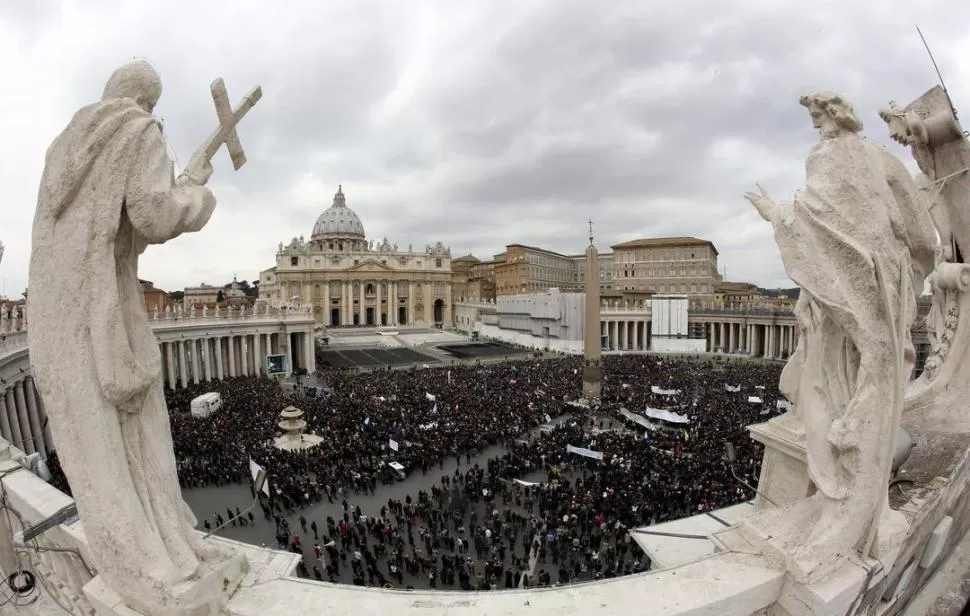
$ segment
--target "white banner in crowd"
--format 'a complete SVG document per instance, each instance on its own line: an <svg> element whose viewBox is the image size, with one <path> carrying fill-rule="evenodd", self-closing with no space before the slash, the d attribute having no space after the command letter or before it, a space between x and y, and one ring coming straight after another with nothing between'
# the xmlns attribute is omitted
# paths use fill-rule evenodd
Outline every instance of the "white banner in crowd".
<svg viewBox="0 0 970 616"><path fill-rule="evenodd" d="M749 396L748 398L748 402L754 404L761 404L763 401L761 397L755 396Z"/></svg>
<svg viewBox="0 0 970 616"><path fill-rule="evenodd" d="M545 414L544 417L545 424L546 423L551 423L552 420L549 414Z"/></svg>
<svg viewBox="0 0 970 616"><path fill-rule="evenodd" d="M265 470L251 458L249 458L249 467L251 475L252 480L254 483L260 470ZM270 492L268 479L266 479L263 484L261 491L268 497L270 496Z"/></svg>
<svg viewBox="0 0 970 616"><path fill-rule="evenodd" d="M427 392L426 393L426 399L433 402L436 401L436 396Z"/></svg>
<svg viewBox="0 0 970 616"><path fill-rule="evenodd" d="M624 408L620 408L619 413L625 418L649 430L653 430L657 428L645 418Z"/></svg>
<svg viewBox="0 0 970 616"><path fill-rule="evenodd" d="M725 391L733 393L737 393L741 391L741 387L740 385L732 386L726 383L725 382L724 388L725 386Z"/></svg>
<svg viewBox="0 0 970 616"><path fill-rule="evenodd" d="M398 442L393 439L389 439L389 441L388 445L390 449L396 452L399 451L399 447Z"/></svg>
<svg viewBox="0 0 970 616"><path fill-rule="evenodd" d="M659 409L648 407L645 410L645 416L672 423L686 424L691 422L687 416L677 414L665 409Z"/></svg>
<svg viewBox="0 0 970 616"><path fill-rule="evenodd" d="M660 395L671 396L680 394L682 390L666 389L661 389L659 386L653 385L651 387L651 392L655 394Z"/></svg>
<svg viewBox="0 0 970 616"><path fill-rule="evenodd" d="M601 460L603 459L603 452L599 451L595 451L584 448L576 447L567 444L566 449L567 453L572 453L594 459Z"/></svg>
<svg viewBox="0 0 970 616"><path fill-rule="evenodd" d="M782 399L778 399L780 400L776 400L776 408L780 410L784 410L788 411L791 410L791 404L788 400Z"/></svg>
<svg viewBox="0 0 970 616"><path fill-rule="evenodd" d="M520 479L513 479L513 482L519 485L521 485L527 487L536 486L541 484L538 483L525 481Z"/></svg>
<svg viewBox="0 0 970 616"><path fill-rule="evenodd" d="M447 383L450 384L451 384L451 370L448 370L447 373Z"/></svg>

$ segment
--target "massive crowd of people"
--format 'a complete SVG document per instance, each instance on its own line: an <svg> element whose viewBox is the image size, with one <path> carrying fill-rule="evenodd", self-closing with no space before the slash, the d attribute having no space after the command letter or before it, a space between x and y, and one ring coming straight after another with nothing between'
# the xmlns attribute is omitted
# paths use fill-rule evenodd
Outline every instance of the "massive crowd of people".
<svg viewBox="0 0 970 616"><path fill-rule="evenodd" d="M180 479L185 490L249 482L249 459L268 470L271 497L259 499L262 513L237 523L265 525L280 547L304 554L301 575L363 585L489 589L552 584L620 575L648 568L649 562L629 533L632 529L742 502L753 495L734 475L753 485L757 482L761 453L744 428L775 414L779 366L767 363L641 355L605 356L602 396L591 405L572 404L581 396L583 359L563 356L496 363L370 372L326 371L318 375L330 388L326 398L287 393L274 380L251 377L228 379L166 392ZM275 449L280 410L291 403L304 411L309 431L323 438L321 445L300 453ZM392 460L411 473L430 474L427 488L367 512L352 503L398 480ZM188 412L192 398L209 391L221 392L225 406L208 418L195 418ZM646 408L669 410L690 420L679 424L643 417ZM333 502L334 515L308 520L304 514L311 505ZM207 529L225 523L235 512L229 508L201 521ZM725 442L734 443L738 455L732 469L725 457ZM452 473L441 472L445 461L455 458L460 466ZM479 459L476 454L494 445L499 454ZM587 455L567 452L567 444L588 450Z"/></svg>

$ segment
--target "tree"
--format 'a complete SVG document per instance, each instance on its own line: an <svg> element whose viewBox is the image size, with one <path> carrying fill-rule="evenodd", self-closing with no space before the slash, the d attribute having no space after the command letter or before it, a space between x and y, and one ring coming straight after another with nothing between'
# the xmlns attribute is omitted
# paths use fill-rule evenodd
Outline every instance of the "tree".
<svg viewBox="0 0 970 616"><path fill-rule="evenodd" d="M223 303L225 299L224 292L224 291L220 289L217 294L216 301L218 303Z"/></svg>
<svg viewBox="0 0 970 616"><path fill-rule="evenodd" d="M181 302L184 298L184 291L174 291L169 294L169 299L174 302Z"/></svg>

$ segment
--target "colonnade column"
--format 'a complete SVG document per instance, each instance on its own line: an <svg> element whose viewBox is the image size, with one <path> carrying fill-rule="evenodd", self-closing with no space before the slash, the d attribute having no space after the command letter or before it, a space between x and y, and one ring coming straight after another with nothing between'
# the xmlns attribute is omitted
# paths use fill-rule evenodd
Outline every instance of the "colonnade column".
<svg viewBox="0 0 970 616"><path fill-rule="evenodd" d="M231 335L226 337L228 348L228 377L236 377L236 363L235 356L236 358L235 347L235 337Z"/></svg>
<svg viewBox="0 0 970 616"><path fill-rule="evenodd" d="M220 380L224 379L223 353L222 350L222 336L213 337L213 353L215 357L215 372L216 378Z"/></svg>
<svg viewBox="0 0 970 616"><path fill-rule="evenodd" d="M14 384L14 393L17 412L22 433L21 439L22 443L18 447L28 454L36 453L36 449L32 441L32 438L23 436L23 432L31 431L31 426L27 414L27 407L24 395L23 385L23 381L19 381Z"/></svg>
<svg viewBox="0 0 970 616"><path fill-rule="evenodd" d="M196 385L203 381L204 377L202 373L202 364L200 360L200 354L199 349L200 339L194 339L189 341L191 348L193 381Z"/></svg>
<svg viewBox="0 0 970 616"><path fill-rule="evenodd" d="M239 335L240 344L241 366L241 376L250 376L250 359L249 336L245 334L240 336Z"/></svg>
<svg viewBox="0 0 970 616"><path fill-rule="evenodd" d="M203 339L202 340L202 360L205 372L205 376L206 382L211 382L216 376L214 373L212 346L212 339L208 337Z"/></svg>
<svg viewBox="0 0 970 616"><path fill-rule="evenodd" d="M27 407L29 423L32 437L31 441L37 451L46 459L47 453L44 442L40 414L36 400L36 391L34 382L32 377L28 377L24 382L26 403Z"/></svg>
<svg viewBox="0 0 970 616"><path fill-rule="evenodd" d="M265 355L263 351L262 334L257 333L253 336L254 340L254 356L255 376L262 376L266 370L264 369L265 363Z"/></svg>
<svg viewBox="0 0 970 616"><path fill-rule="evenodd" d="M10 421L7 412L6 397L5 393L0 392L0 433L2 433L2 437L9 442L13 443L15 439L13 435Z"/></svg>
<svg viewBox="0 0 970 616"><path fill-rule="evenodd" d="M305 334L306 346L305 352L306 354L306 363L305 367L309 374L315 373L315 347L314 334L312 329Z"/></svg>
<svg viewBox="0 0 970 616"><path fill-rule="evenodd" d="M3 394L6 401L6 407L13 438L13 442L16 447L21 448L23 439L23 433L21 429L20 422L17 411L16 401L13 388L9 388Z"/></svg>
<svg viewBox="0 0 970 616"><path fill-rule="evenodd" d="M178 371L179 381L182 387L187 387L188 383L185 348L183 339L173 343L177 345L178 353L177 364L178 362Z"/></svg>
<svg viewBox="0 0 970 616"><path fill-rule="evenodd" d="M173 343L171 342L166 342L164 343L167 370L168 376L169 388L173 390L177 388L177 373L175 370L175 363L174 352L172 347Z"/></svg>

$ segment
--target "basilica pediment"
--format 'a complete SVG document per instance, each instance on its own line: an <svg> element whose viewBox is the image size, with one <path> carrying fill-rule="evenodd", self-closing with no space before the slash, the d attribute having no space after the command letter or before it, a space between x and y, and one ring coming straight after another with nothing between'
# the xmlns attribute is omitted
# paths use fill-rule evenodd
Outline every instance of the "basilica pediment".
<svg viewBox="0 0 970 616"><path fill-rule="evenodd" d="M346 271L361 272L387 272L394 271L393 269L384 264L372 259L367 259L347 269Z"/></svg>

